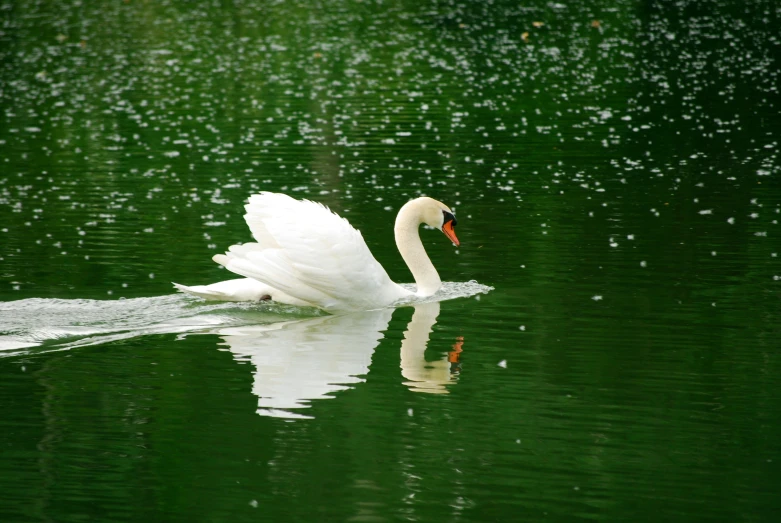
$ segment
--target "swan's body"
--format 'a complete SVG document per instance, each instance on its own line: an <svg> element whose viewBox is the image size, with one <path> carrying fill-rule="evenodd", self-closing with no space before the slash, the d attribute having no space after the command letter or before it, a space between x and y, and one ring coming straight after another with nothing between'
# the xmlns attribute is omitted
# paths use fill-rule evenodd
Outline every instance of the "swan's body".
<svg viewBox="0 0 781 523"><path fill-rule="evenodd" d="M458 246L458 241L453 230L456 220L448 207L432 198L423 197L410 201L401 208L397 216L394 229L396 243L400 253L411 271L417 286L415 293L391 281L383 267L375 260L360 233L346 221L319 203L294 199L284 194L263 192L252 196L246 206L245 219L256 242L231 246L226 254L214 255L213 260L231 271L245 277L204 286L190 287L174 284L179 290L208 299L231 301L249 301L269 299L286 304L313 306L329 311L373 309L383 307L412 296L424 297L433 295L441 286L440 278L424 249L419 236L419 226L423 223L441 230Z"/></svg>

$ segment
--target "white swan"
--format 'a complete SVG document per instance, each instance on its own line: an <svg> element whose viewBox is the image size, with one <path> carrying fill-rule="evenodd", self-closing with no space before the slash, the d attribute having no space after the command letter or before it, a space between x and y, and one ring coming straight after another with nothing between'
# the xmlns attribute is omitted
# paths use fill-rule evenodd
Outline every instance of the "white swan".
<svg viewBox="0 0 781 523"><path fill-rule="evenodd" d="M391 281L383 267L375 260L360 233L346 221L321 204L305 200L296 200L284 194L262 192L250 197L244 217L256 242L231 246L226 254L214 255L213 260L235 273L246 277L203 286L186 286L174 283L175 287L184 292L208 299L231 301L248 301L268 299L287 304L313 306L329 311L367 310L383 307L410 296L427 297L437 292L441 285L440 277L426 253L419 236L419 225L426 224L440 230L455 244L460 245L453 229L457 222L451 210L439 201L426 197L411 200L402 207L397 216L394 229L396 244L418 287L414 293Z"/></svg>

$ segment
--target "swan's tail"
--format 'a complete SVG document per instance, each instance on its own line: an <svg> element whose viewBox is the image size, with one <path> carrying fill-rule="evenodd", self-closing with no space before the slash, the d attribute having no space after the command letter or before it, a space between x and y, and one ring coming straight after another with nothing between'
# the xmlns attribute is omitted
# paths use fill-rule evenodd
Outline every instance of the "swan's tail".
<svg viewBox="0 0 781 523"><path fill-rule="evenodd" d="M184 293L200 297L208 300L227 301L257 301L270 299L271 292L269 288L256 280L249 278L241 278L239 279L229 280L203 286L187 286L172 282L174 287L178 290Z"/></svg>

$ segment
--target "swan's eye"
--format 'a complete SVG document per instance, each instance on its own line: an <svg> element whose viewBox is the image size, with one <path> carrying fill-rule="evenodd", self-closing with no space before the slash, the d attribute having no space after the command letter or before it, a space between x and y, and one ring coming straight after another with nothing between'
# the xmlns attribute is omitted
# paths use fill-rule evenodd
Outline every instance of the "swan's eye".
<svg viewBox="0 0 781 523"><path fill-rule="evenodd" d="M457 225L457 221L454 215L449 212L443 210L444 219L443 224L447 223L451 221L452 221L452 226L456 226Z"/></svg>

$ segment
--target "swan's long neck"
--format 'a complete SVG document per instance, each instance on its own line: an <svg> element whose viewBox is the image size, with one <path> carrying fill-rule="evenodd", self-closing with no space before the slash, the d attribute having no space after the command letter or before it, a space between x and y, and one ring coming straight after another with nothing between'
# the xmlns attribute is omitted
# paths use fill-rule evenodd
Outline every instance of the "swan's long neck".
<svg viewBox="0 0 781 523"><path fill-rule="evenodd" d="M397 248L412 274L416 284L418 296L430 296L437 292L441 286L441 280L435 268L422 245L419 234L419 228L422 222L422 211L414 200L402 207L397 216L394 231Z"/></svg>

